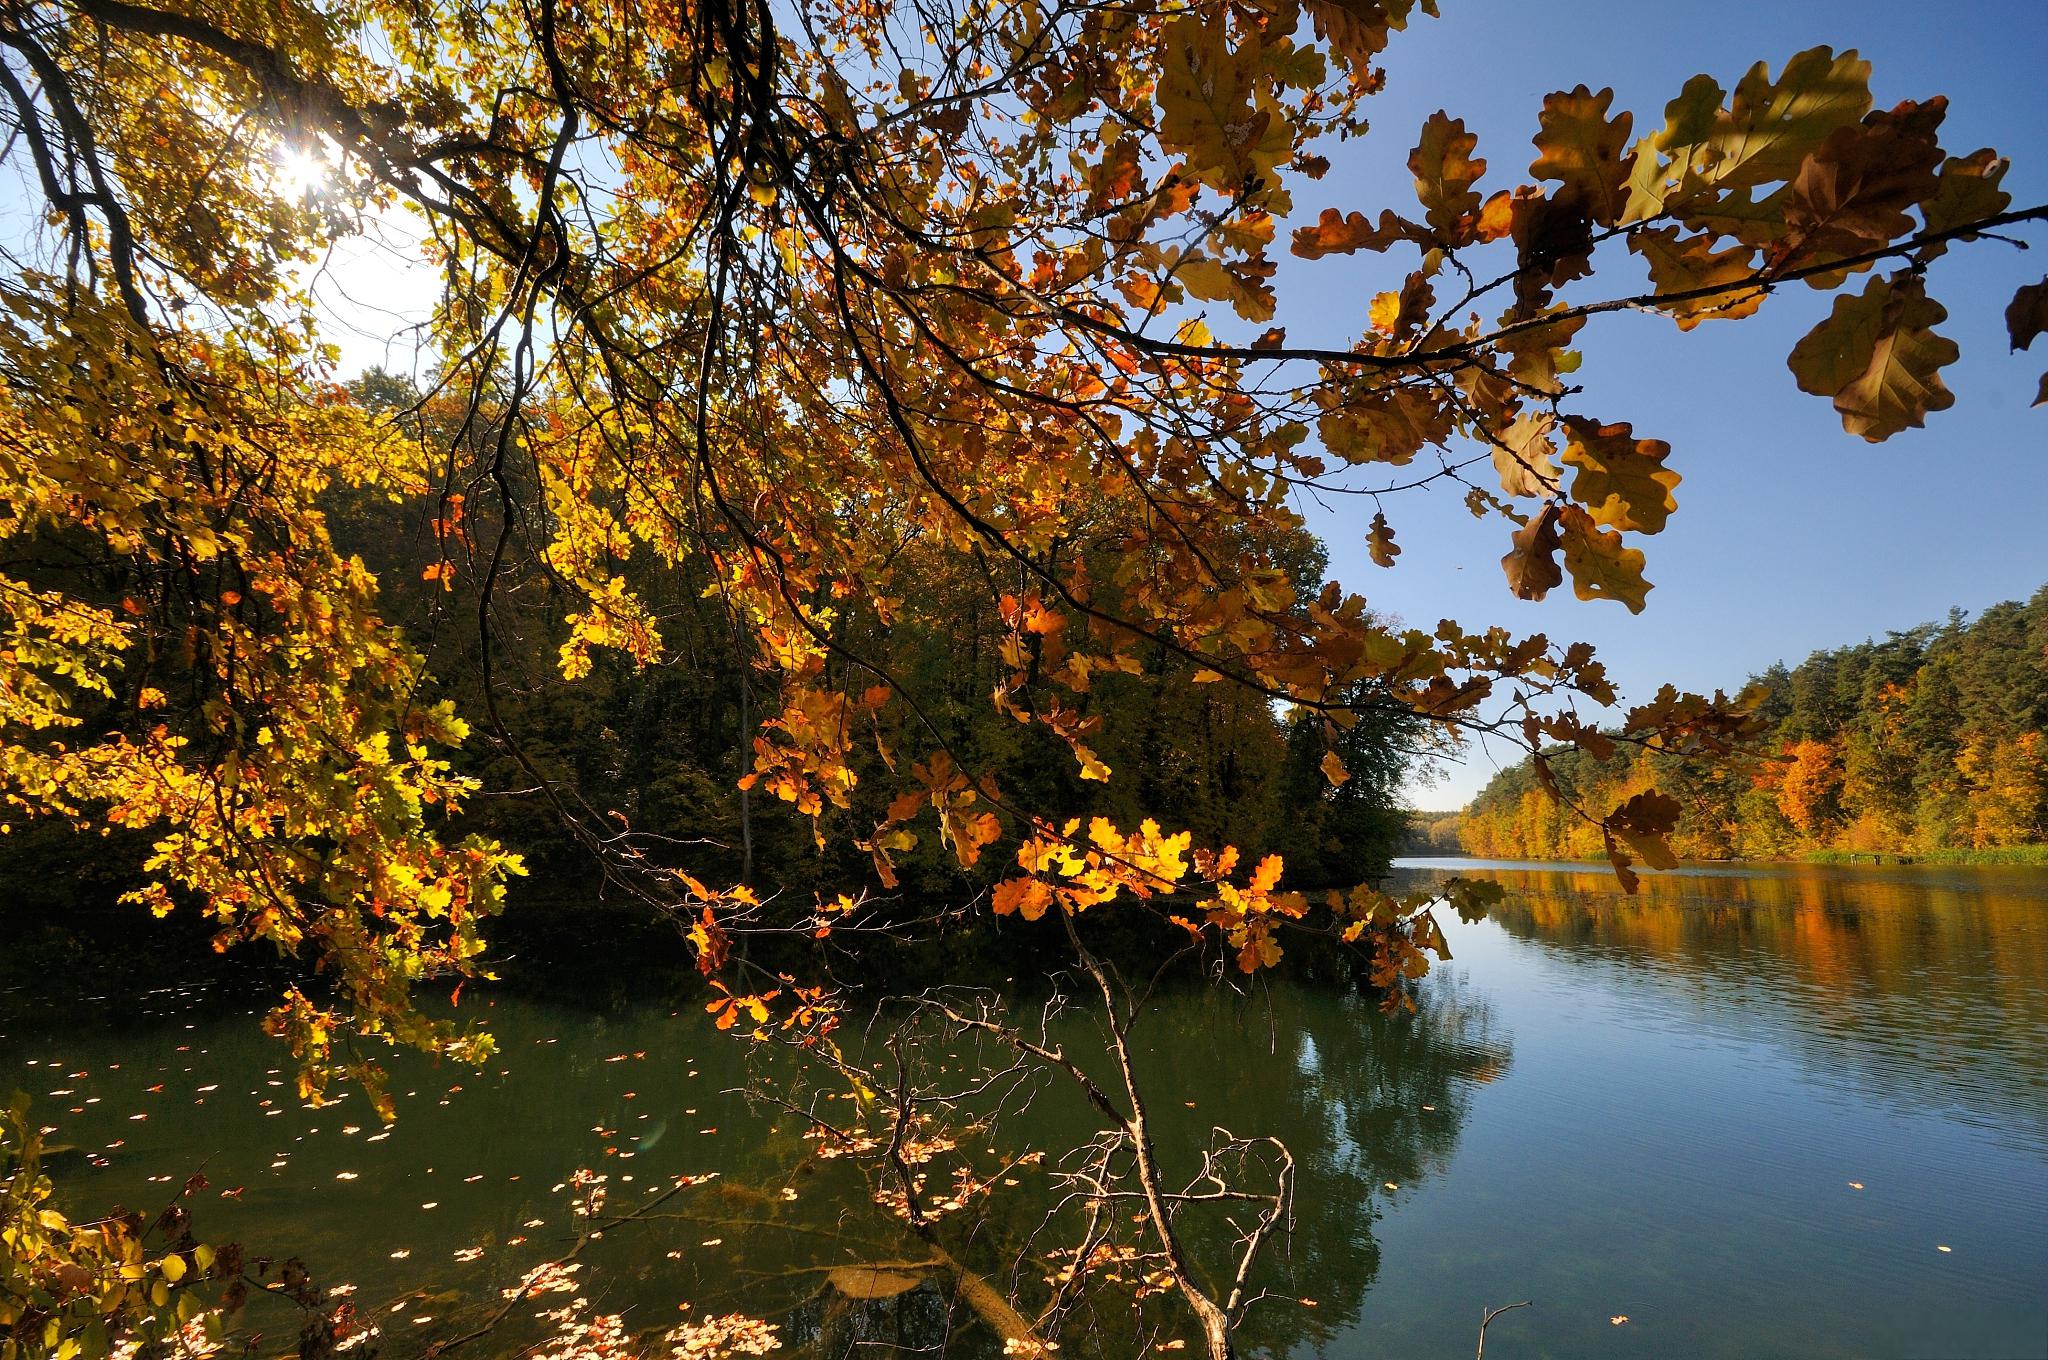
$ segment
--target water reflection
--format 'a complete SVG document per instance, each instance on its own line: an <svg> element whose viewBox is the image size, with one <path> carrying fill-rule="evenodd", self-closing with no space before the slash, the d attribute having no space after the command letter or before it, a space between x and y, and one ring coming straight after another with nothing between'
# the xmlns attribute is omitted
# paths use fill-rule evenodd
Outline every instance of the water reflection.
<svg viewBox="0 0 2048 1360"><path fill-rule="evenodd" d="M1482 869L1511 888L1495 918L1503 929L1581 970L1620 969L1643 1014L1701 1018L1800 1056L1817 1078L1911 1109L1942 1112L1997 1130L2019 1126L2023 1143L2038 1146L2048 1125L2048 943L2048 875L2036 869L1820 866L1695 869L1645 877L1640 893L1627 897L1604 869L1488 866Z"/></svg>
<svg viewBox="0 0 2048 1360"><path fill-rule="evenodd" d="M1717 870L1655 877L1631 900L1601 870L1459 863L1458 870L1498 873L1515 897L1486 923L1446 923L1458 960L1425 981L1418 1015L1386 1018L1362 1000L1302 987L1165 993L1136 1037L1165 1156L1188 1175L1215 1124L1285 1139L1298 1162L1296 1234L1271 1254L1245 1337L1251 1354L1327 1357L1470 1354L1480 1304L1536 1298L1489 1336L1488 1351L1511 1357L2008 1356L2040 1353L2048 1316L2048 872L1888 869ZM502 1055L486 1073L398 1058L401 1122L386 1136L355 1096L323 1111L302 1109L253 1017L168 1019L92 1036L56 1024L0 1036L0 1091L21 1085L72 1152L61 1171L76 1207L158 1206L197 1168L212 1181L193 1210L206 1234L308 1259L328 1281L353 1283L395 1358L461 1332L531 1270L577 1239L559 1183L578 1166L604 1176L612 1213L680 1177L718 1173L640 1222L610 1228L577 1258L592 1305L652 1333L682 1318L737 1311L772 1317L793 1360L913 1353L988 1360L1002 1349L930 1249L872 1203L876 1184L750 1090L789 1094L797 1078L769 1049L712 1032L695 1009L585 1012L505 996L487 1009ZM1037 1306L1052 1247L1075 1240L1047 1165L1024 1164L944 1224L946 1250L961 1267ZM987 1168L1039 1147L1051 1163L1097 1128L1085 1104L1056 1083L988 1130L960 1129L963 1148ZM1178 1310L1155 1299L1134 1312L1128 1290L1103 1292L1061 1332L1062 1355L1121 1360L1178 1334ZM481 1354L515 1354L542 1336L531 1311L522 1305ZM893 1267L904 1278L855 1298L831 1274L852 1264ZM1206 1263L1229 1257L1229 1225L1190 1214L1194 1252ZM1101 1051L1083 1016L1055 1033L1074 1053ZM965 1046L937 1055L964 1070L977 1056Z"/></svg>
<svg viewBox="0 0 2048 1360"><path fill-rule="evenodd" d="M210 1183L192 1207L205 1236L312 1262L322 1281L353 1284L361 1309L384 1327L386 1354L411 1354L470 1327L537 1265L563 1253L579 1234L563 1181L579 1166L605 1177L599 1223L680 1177L717 1174L640 1221L614 1225L580 1252L578 1286L635 1330L672 1324L686 1300L696 1316L737 1310L774 1319L790 1355L940 1354L978 1360L1003 1349L947 1271L928 1268L933 1252L873 1203L876 1184L848 1159L826 1158L808 1126L747 1094L800 1080L770 1049L713 1032L696 1011L591 1014L499 996L486 1011L501 1053L485 1073L393 1055L401 1120L387 1132L354 1095L315 1111L295 1098L280 1052L240 1015L96 1036L22 1033L0 1038L0 1084L30 1090L55 1142L76 1150L58 1170L76 1207L159 1205L197 1168ZM1274 1295L1250 1314L1248 1353L1323 1349L1359 1324L1380 1258L1372 1230L1383 1202L1415 1192L1448 1165L1476 1088L1508 1068L1512 1052L1478 991L1447 978L1412 1016L1387 1017L1356 997L1282 988L1238 996L1203 987L1160 995L1136 1038L1163 1158L1174 1175L1191 1176L1214 1125L1285 1139L1297 1163L1296 1234L1277 1244L1256 1284ZM1048 1084L1025 1110L1008 1110L993 1132L964 1126L959 1137L999 1142L997 1160L1043 1149L1046 1161L1012 1168L997 1191L944 1223L945 1248L972 1273L1035 1304L1047 1296L1048 1248L1075 1240L1074 1211L1054 1212L1058 1156L1095 1127L1073 1092ZM1092 1295L1062 1330L1062 1355L1119 1358L1184 1331L1176 1305L1133 1308L1127 1286ZM1237 1235L1222 1213L1189 1212L1186 1225L1194 1257L1226 1272ZM908 1279L871 1297L850 1297L833 1268L878 1263L905 1268ZM515 1308L489 1349L526 1347L543 1333L531 1314L564 1301L549 1296ZM1098 1039L1079 1013L1054 1031L1071 1052L1084 1055Z"/></svg>

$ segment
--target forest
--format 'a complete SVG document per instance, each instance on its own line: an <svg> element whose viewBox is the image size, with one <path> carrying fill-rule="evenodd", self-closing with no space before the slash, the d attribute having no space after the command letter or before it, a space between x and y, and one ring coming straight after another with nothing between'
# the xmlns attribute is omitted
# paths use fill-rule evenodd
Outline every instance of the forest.
<svg viewBox="0 0 2048 1360"><path fill-rule="evenodd" d="M1705 764L1638 747L1618 749L1603 760L1578 751L1553 753L1548 767L1570 801L1597 805L1651 792L1675 800L1682 809L1670 842L1676 855L1694 859L1779 858L1826 852L1854 855L1925 856L1967 851L1991 858L2026 859L2048 841L2048 586L2024 601L1999 603L1971 618L1962 613L1858 644L1815 652L1797 666L1772 665L1744 688L1763 729L1749 759ZM1527 761L1497 774L1464 812L1458 833L1468 854L1502 858L1603 859L1600 833L1547 793Z"/></svg>

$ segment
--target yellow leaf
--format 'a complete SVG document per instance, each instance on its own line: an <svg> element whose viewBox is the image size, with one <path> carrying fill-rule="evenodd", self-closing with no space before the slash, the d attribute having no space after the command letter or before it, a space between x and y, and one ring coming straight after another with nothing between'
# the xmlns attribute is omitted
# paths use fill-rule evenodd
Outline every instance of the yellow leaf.
<svg viewBox="0 0 2048 1360"><path fill-rule="evenodd" d="M1563 193L1573 196L1599 225L1611 225L1620 220L1628 199L1629 164L1621 158L1632 127L1632 117L1626 110L1611 121L1605 116L1614 96L1611 88L1595 94L1582 84L1569 91L1545 96L1534 143L1539 153L1531 168L1532 177L1562 183Z"/></svg>
<svg viewBox="0 0 2048 1360"><path fill-rule="evenodd" d="M1471 187L1485 171L1487 161L1470 155L1476 146L1476 135L1466 131L1463 119L1453 119L1440 109L1425 121L1419 143L1411 153L1408 164L1414 177L1417 196L1425 211L1426 222L1454 244L1461 244L1475 225L1481 196Z"/></svg>
<svg viewBox="0 0 2048 1360"><path fill-rule="evenodd" d="M1589 508L1593 520L1612 529L1659 533L1676 505L1672 491L1682 478L1662 465L1670 447L1664 441L1634 438L1629 423L1602 425L1580 417L1567 417L1564 462L1578 469L1571 488L1573 498Z"/></svg>
<svg viewBox="0 0 2048 1360"><path fill-rule="evenodd" d="M1565 569L1572 577L1576 596L1583 600L1607 598L1622 601L1632 613L1642 612L1647 591L1653 587L1641 576L1645 560L1643 552L1625 547L1619 533L1604 531L1580 508L1570 505L1558 517Z"/></svg>

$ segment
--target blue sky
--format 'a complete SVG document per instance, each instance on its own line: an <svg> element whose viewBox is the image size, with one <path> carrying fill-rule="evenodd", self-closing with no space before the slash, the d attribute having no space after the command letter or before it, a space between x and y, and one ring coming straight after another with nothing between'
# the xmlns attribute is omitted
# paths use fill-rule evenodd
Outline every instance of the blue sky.
<svg viewBox="0 0 2048 1360"><path fill-rule="evenodd" d="M1951 252L1929 274L1964 357L1946 375L1957 405L1879 446L1845 435L1827 401L1798 393L1784 359L1793 343L1828 311L1828 295L1793 287L1745 322L1710 322L1684 335L1663 317L1600 317L1581 333L1580 410L1672 443L1679 511L1662 535L1642 540L1654 589L1643 615L1555 590L1542 604L1514 601L1496 562L1506 547L1505 525L1471 520L1456 495L1425 492L1388 504L1404 554L1391 572L1370 565L1363 546L1367 509L1341 502L1308 513L1330 546L1334 575L1382 609L1427 627L1443 617L1594 642L1628 696L1646 696L1665 679L1689 688L1733 687L1769 663L2015 597L2048 582L2048 411L2027 409L2048 353L2009 355L2002 316L2014 288L2048 274L2048 230L2033 228L2027 253L1991 241ZM1491 164L1483 190L1525 180L1540 99L1548 90L1611 85L1642 135L1689 75L1706 71L1728 88L1759 58L1777 70L1792 53L1824 42L1868 57L1878 106L1943 93L1952 101L1942 141L1953 154L1993 145L2014 162L2004 181L2017 206L2048 201L2048 3L1710 3L1632 0L1443 0L1444 18L1418 21L1387 52L1388 90L1371 102L1372 133L1334 154L1334 172L1297 192L1297 216L1311 220L1322 207L1405 210L1414 200L1405 161L1424 118L1439 107L1465 119ZM1357 336L1372 291L1395 286L1413 260L1397 255L1283 264L1277 283L1291 341ZM1512 752L1476 752L1437 786L1411 788L1412 801L1430 807L1461 805ZM1641 278L1639 263L1614 259L1624 289Z"/></svg>

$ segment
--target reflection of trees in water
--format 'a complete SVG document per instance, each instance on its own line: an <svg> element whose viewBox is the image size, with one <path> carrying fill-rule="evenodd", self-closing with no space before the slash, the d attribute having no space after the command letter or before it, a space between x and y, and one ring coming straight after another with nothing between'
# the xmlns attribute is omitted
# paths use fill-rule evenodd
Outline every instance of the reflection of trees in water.
<svg viewBox="0 0 2048 1360"><path fill-rule="evenodd" d="M1229 1036L1229 1047L1216 1043L1215 1066L1229 1070L1234 1086L1218 1107L1264 1123L1285 1138L1297 1161L1299 1210L1291 1243L1274 1257L1267 1285L1284 1299L1250 1317L1244 1341L1280 1354L1304 1344L1319 1348L1360 1320L1380 1258L1371 1230L1386 1182L1408 1190L1447 1167L1468 1110L1473 1086L1503 1074L1512 1056L1507 1034L1498 1029L1483 998L1455 977L1444 973L1425 982L1415 1014L1383 1015L1370 999L1305 989L1283 989L1237 1004L1216 995L1186 998L1202 1022L1191 1027L1191 1038ZM1303 1297L1318 1300L1315 1308L1302 1308L1284 1300Z"/></svg>
<svg viewBox="0 0 2048 1360"><path fill-rule="evenodd" d="M1789 868L1776 872L1648 878L1637 898L1619 894L1611 877L1596 871L1503 871L1511 895L1494 913L1503 929L1579 969L1603 959L1627 962L1661 987L1681 991L1713 1020L1787 1050L1824 1080L1847 1080L1881 1098L1914 1110L1971 1108L2048 1127L2048 1072L2037 1056L2048 1049L2048 875L2018 871L1870 871Z"/></svg>
<svg viewBox="0 0 2048 1360"><path fill-rule="evenodd" d="M560 1182L578 1165L608 1176L609 1212L626 1213L679 1178L717 1174L580 1247L578 1285L593 1312L622 1315L630 1331L732 1312L774 1321L792 1360L916 1354L990 1360L1003 1352L947 1265L925 1266L901 1292L859 1300L829 1283L835 1266L930 1263L934 1253L870 1198L880 1183L850 1158L825 1158L800 1119L723 1093L748 1088L795 1099L797 1074L786 1052L713 1033L696 1012L577 1012L497 997L489 1020L506 1054L500 1074L459 1073L407 1055L392 1064L404 1111L394 1138L369 1143L375 1126L352 1129L353 1106L315 1110L275 1098L275 1055L251 1026L223 1023L174 1032L177 1051L138 1049L130 1037L67 1038L66 1068L95 1074L59 1138L92 1147L126 1139L111 1168L80 1178L81 1204L156 1193L144 1176L207 1162L223 1185L249 1184L249 1198L208 1202L206 1224L249 1244L287 1243L330 1280L359 1285L364 1313L396 1331L431 1313L420 1343L463 1333L502 1308L502 1291L576 1240ZM1274 1243L1256 1283L1280 1296L1253 1307L1241 1336L1245 1355L1321 1346L1362 1314L1378 1263L1372 1228L1383 1181L1409 1188L1448 1164L1474 1083L1503 1070L1509 1049L1479 998L1448 974L1426 980L1417 1015L1382 1017L1370 1001L1323 988L1278 986L1237 997L1197 987L1156 997L1138 1033L1140 1067L1164 1160L1182 1177L1196 1164L1215 1124L1285 1140L1297 1162L1294 1235ZM1071 1215L1049 1228L1045 1218L1058 1192L1043 1166L1025 1166L942 1224L945 1250L986 1285L1033 1313L1048 1299L1046 1248L1076 1241ZM1153 1295L1134 1311L1130 1281L1100 1286L1061 1331L1061 1357L1125 1360L1157 1338L1191 1335L1177 1299ZM986 1167L1036 1148L1052 1163L1099 1127L1071 1090L1052 1082L960 1147ZM515 1354L550 1330L536 1315L567 1297L548 1295L518 1304L473 1354ZM1195 1258L1226 1261L1234 1234L1207 1205L1186 1218ZM1100 1058L1102 1042L1083 1015L1056 1028L1075 1055ZM956 1041L931 1051L955 1075L999 1057Z"/></svg>
<svg viewBox="0 0 2048 1360"><path fill-rule="evenodd" d="M1475 1085L1504 1072L1511 1052L1482 999L1458 979L1444 975L1424 985L1417 1014L1384 1016L1369 1000L1319 989L1282 987L1240 998L1196 989L1158 997L1143 1024L1140 1060L1163 1159L1180 1176L1192 1175L1217 1123L1243 1135L1280 1136L1296 1161L1294 1231L1266 1257L1255 1282L1273 1296L1250 1313L1238 1339L1247 1356L1321 1348L1360 1320L1379 1261L1372 1228L1385 1182L1408 1188L1448 1165ZM875 1299L850 1298L823 1282L784 1313L784 1340L799 1354L839 1360L857 1355L922 1354L968 1360L1001 1354L1001 1347L940 1270L909 1288ZM992 1195L975 1221L946 1223L948 1247L982 1278L1015 1295L1028 1314L1048 1295L1046 1248L1075 1240L1078 1209L1054 1211L1047 1178L1039 1177ZM1083 1297L1060 1331L1061 1354L1091 1360L1135 1355L1166 1337L1187 1334L1171 1297L1133 1301L1133 1271L1120 1283L1103 1282ZM1057 1085L1040 1089L1028 1109L1008 1111L989 1136L1011 1152L1022 1142L1056 1155L1084 1138L1090 1123ZM1179 1220L1193 1259L1214 1264L1232 1260L1236 1233L1225 1210L1185 1207ZM1076 1022L1058 1037L1076 1056L1095 1051L1086 1026ZM906 1233L900 1249L912 1258L919 1252Z"/></svg>

